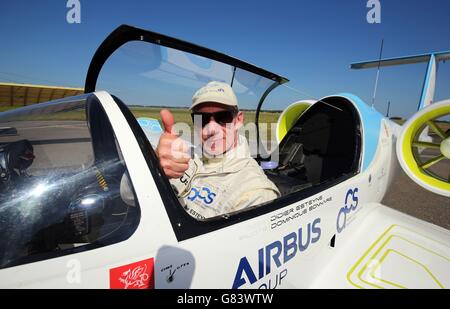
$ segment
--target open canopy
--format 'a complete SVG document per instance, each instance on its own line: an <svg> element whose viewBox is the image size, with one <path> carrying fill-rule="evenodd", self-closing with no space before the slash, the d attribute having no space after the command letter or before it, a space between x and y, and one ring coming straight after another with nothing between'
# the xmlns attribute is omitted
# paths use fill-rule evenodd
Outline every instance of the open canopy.
<svg viewBox="0 0 450 309"><path fill-rule="evenodd" d="M256 109L268 93L277 86L289 81L283 77L243 61L204 47L160 34L128 26L122 25L109 35L101 45L95 54L91 62L86 79L85 92L92 92L98 90L106 90L118 96L128 105L157 106L189 106L191 98L196 90L210 81L220 81L228 83L232 86L238 98L241 108Z"/></svg>

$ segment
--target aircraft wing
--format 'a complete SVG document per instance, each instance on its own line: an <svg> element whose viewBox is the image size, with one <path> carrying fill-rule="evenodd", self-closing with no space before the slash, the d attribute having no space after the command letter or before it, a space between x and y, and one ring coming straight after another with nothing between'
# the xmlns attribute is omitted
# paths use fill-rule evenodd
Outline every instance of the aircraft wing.
<svg viewBox="0 0 450 309"><path fill-rule="evenodd" d="M348 226L344 233L337 236L335 246L336 253L314 282L314 288L428 288L448 288L450 284L450 231L402 213L377 203L365 204L361 212L366 212L366 216L361 213Z"/></svg>

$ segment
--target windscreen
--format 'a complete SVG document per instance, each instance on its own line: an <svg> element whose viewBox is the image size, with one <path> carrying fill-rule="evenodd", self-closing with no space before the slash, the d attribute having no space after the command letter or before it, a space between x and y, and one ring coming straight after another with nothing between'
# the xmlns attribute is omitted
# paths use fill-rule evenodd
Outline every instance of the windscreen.
<svg viewBox="0 0 450 309"><path fill-rule="evenodd" d="M244 126L240 132L247 137L252 155L256 156L257 149L256 145L257 137L255 122L256 110L265 93L270 91L275 82L269 79L250 72L221 62L186 52L143 41L130 41L118 48L108 59L104 65L97 80L96 90L105 90L121 99L129 108L143 128L153 147L157 144L159 135L164 129L161 124L159 112L163 108L168 108L174 116L176 124L175 129L185 140L193 142L194 138L192 121L189 109L194 93L209 82L214 81L224 82L232 86L238 100L239 109L244 112ZM278 120L279 110L262 110L259 119L268 124L268 129ZM268 137L270 143L271 134L269 130Z"/></svg>

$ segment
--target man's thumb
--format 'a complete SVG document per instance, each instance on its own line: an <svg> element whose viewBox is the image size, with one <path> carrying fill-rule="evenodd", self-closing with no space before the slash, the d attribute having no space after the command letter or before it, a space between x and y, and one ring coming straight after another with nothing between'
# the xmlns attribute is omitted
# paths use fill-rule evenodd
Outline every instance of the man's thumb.
<svg viewBox="0 0 450 309"><path fill-rule="evenodd" d="M167 133L172 134L172 130L174 125L174 118L172 114L169 110L165 109L162 109L160 112L161 119L164 127L164 131Z"/></svg>

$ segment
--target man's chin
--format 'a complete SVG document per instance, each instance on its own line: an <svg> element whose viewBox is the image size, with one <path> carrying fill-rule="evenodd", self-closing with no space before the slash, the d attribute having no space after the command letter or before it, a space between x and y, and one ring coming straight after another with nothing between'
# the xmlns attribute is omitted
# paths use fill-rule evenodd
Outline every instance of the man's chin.
<svg viewBox="0 0 450 309"><path fill-rule="evenodd" d="M203 146L203 151L204 155L210 158L213 157L221 156L225 151L224 152L224 147L217 147L217 144L211 143L212 144L207 144Z"/></svg>
<svg viewBox="0 0 450 309"><path fill-rule="evenodd" d="M203 148L203 153L206 157L210 158L220 156L225 152L223 151L214 150L207 148Z"/></svg>

